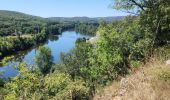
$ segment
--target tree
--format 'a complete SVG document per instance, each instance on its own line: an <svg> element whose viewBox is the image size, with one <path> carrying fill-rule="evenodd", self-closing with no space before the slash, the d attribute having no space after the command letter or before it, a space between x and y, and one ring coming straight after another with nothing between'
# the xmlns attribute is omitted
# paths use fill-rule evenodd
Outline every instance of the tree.
<svg viewBox="0 0 170 100"><path fill-rule="evenodd" d="M142 30L147 30L150 34L151 37L152 35L153 46L162 45L166 43L170 40L170 25L169 27L170 21L170 2L167 0L148 0L147 6L148 5L146 10L142 12L141 11L140 18L141 25Z"/></svg>
<svg viewBox="0 0 170 100"><path fill-rule="evenodd" d="M69 74L73 80L77 77L81 77L86 78L85 75L86 74L81 71L82 67L83 68L89 67L88 63L89 64L88 58L89 58L88 52L91 50L91 46L88 42L87 44L84 39L78 39L76 43L76 46L71 52L64 54L65 53L61 53L61 59L63 65L65 65L60 68L61 70L65 70L66 73L70 73Z"/></svg>
<svg viewBox="0 0 170 100"><path fill-rule="evenodd" d="M35 58L35 62L37 66L40 70L43 75L45 75L49 73L51 71L53 62L53 58L51 54L51 50L47 47L43 46L41 47L40 48L39 46L38 53Z"/></svg>
<svg viewBox="0 0 170 100"><path fill-rule="evenodd" d="M5 84L5 88L6 94L4 96L4 100L10 100L14 99L12 100L23 99L29 99L33 98L36 99L40 99L40 89L38 88L41 88L41 80L37 73L32 73L26 68L30 67L28 66L24 63L20 63L22 64L19 64L18 69L19 67L19 74L17 76L10 79L10 82L8 82Z"/></svg>
<svg viewBox="0 0 170 100"><path fill-rule="evenodd" d="M145 31L142 32L146 32L151 35L150 36L152 39L152 45L155 45L160 44L158 45L165 43L170 40L168 37L170 37L170 24L169 26L170 20L170 4L169 0L115 0L115 1L112 6L113 6L114 9L120 10L124 10L129 13L136 14L140 17L140 22L141 20L140 26L141 24L141 29Z"/></svg>
<svg viewBox="0 0 170 100"><path fill-rule="evenodd" d="M140 11L144 11L145 10L147 6L147 1L149 0L115 0L112 6L114 9L120 10L124 10L129 13L135 14L135 15L140 13ZM134 10L136 11L133 11Z"/></svg>

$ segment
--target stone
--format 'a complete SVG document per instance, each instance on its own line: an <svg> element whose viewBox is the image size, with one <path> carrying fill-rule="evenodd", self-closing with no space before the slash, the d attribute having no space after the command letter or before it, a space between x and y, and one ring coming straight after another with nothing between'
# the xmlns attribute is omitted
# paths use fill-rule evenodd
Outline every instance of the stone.
<svg viewBox="0 0 170 100"><path fill-rule="evenodd" d="M170 66L170 60L167 60L166 62L166 66Z"/></svg>

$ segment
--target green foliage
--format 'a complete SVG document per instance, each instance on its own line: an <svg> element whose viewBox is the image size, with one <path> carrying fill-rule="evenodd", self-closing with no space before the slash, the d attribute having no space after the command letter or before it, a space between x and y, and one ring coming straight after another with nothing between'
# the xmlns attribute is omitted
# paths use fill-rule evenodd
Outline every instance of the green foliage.
<svg viewBox="0 0 170 100"><path fill-rule="evenodd" d="M75 27L75 31L83 34L95 35L97 31L97 29L99 25L98 23L76 23Z"/></svg>
<svg viewBox="0 0 170 100"><path fill-rule="evenodd" d="M166 70L167 71L162 71L159 75L159 79L161 79L161 80L170 82L170 71Z"/></svg>
<svg viewBox="0 0 170 100"><path fill-rule="evenodd" d="M33 73L30 73L28 69L24 68L28 65L24 64L20 64L19 66L19 70L20 70L18 75L16 77L12 78L11 77L11 81L5 85L5 89L7 90L6 96L5 94L4 99L5 100L15 99L13 100L21 99L27 99L37 96L38 99L38 95L37 94L39 93L40 89L39 90L40 86L40 80L37 74Z"/></svg>
<svg viewBox="0 0 170 100"><path fill-rule="evenodd" d="M154 50L154 55L159 61L164 62L168 60L169 60L170 56L170 45L167 45L163 47L159 47Z"/></svg>
<svg viewBox="0 0 170 100"><path fill-rule="evenodd" d="M115 0L113 4L114 5L110 5L115 9L120 10L125 10L129 13L136 14L140 12L140 11L145 9L147 4L145 3L150 0L144 0L146 1L142 0Z"/></svg>
<svg viewBox="0 0 170 100"><path fill-rule="evenodd" d="M61 98L66 100L75 99L80 99L78 100L88 98L88 88L85 87L85 83L83 81L79 80L72 81L69 77L69 75L57 72L54 73L45 77L45 90L47 90L49 95L50 99L61 99Z"/></svg>
<svg viewBox="0 0 170 100"><path fill-rule="evenodd" d="M125 20L117 22L117 21L110 24L104 23L100 25L98 32L100 33L99 38L96 43L92 45L88 43L82 39L78 39L76 45L75 49L73 50L69 53L65 54L61 54L62 64L60 64L56 66L59 71L64 73L68 73L71 77L71 79L75 80L78 79L82 79L90 89L89 93L92 95L95 93L97 87L105 85L109 82L115 79L120 75L125 75L128 73L128 69L132 67L136 67L140 65L140 61L144 61L144 59L148 56L151 42L152 42L150 37L149 37L147 33L143 32L142 32L139 19L138 17L132 17L128 16Z"/></svg>
<svg viewBox="0 0 170 100"><path fill-rule="evenodd" d="M139 23L138 19L133 18L129 17L123 21L121 21L117 24L114 23L103 26L100 26L99 30L97 31L101 34L94 48L90 54L90 63L91 67L88 69L86 69L87 73L89 73L93 80L94 81L99 84L106 84L107 82L117 78L118 75L125 75L128 73L128 69L132 66L131 63L133 66L138 65L137 62L142 61L144 57L149 53L147 53L149 46L150 42L148 38L145 38L145 34L144 33L140 33L140 28L138 23Z"/></svg>
<svg viewBox="0 0 170 100"><path fill-rule="evenodd" d="M86 22L91 23L98 23L98 21L102 19L103 20L107 22L112 22L114 20L120 20L124 18L124 16L116 16L112 17L98 17L94 18L84 17L53 17L47 18L48 21L53 22L57 22L72 23L76 23L74 22L78 23L76 22L80 23L78 22L84 23L88 23Z"/></svg>
<svg viewBox="0 0 170 100"><path fill-rule="evenodd" d="M0 79L0 87L3 87L5 83L5 80L1 78ZM1 72L0 75L1 77Z"/></svg>
<svg viewBox="0 0 170 100"><path fill-rule="evenodd" d="M35 58L35 62L37 66L40 70L40 72L44 75L48 74L48 72L49 74L52 68L53 60L53 58L51 54L51 50L47 47L39 47L38 52L38 53Z"/></svg>
<svg viewBox="0 0 170 100"><path fill-rule="evenodd" d="M163 45L169 42L167 41L170 41L170 25L169 27L170 21L170 2L166 0L160 0L156 1L152 0L148 0L148 3L149 7L143 11L141 12L140 17L140 21L141 29L147 31L148 31L148 35L149 33L152 39L154 47L155 46L159 45Z"/></svg>
<svg viewBox="0 0 170 100"><path fill-rule="evenodd" d="M46 24L44 19L42 18L29 15L24 14L22 13L10 11L6 11L2 10L0 12L0 36L16 35L15 36L18 34L36 34L38 33L44 28L45 24Z"/></svg>
<svg viewBox="0 0 170 100"><path fill-rule="evenodd" d="M12 58L13 60L14 56L9 56L11 57L5 57L0 63L0 64L4 65L8 62L11 61Z"/></svg>
<svg viewBox="0 0 170 100"><path fill-rule="evenodd" d="M45 32L45 29L41 30L41 32L35 35L23 35L19 37L15 36L12 36L0 37L0 51L1 53L0 58L4 57L5 56L16 52L19 51L27 49L33 46L46 40L47 36Z"/></svg>
<svg viewBox="0 0 170 100"><path fill-rule="evenodd" d="M113 8L120 10L124 10L131 13L140 15L140 21L141 29L150 36L151 39L152 37L152 45L156 46L159 45L163 45L169 41L170 39L170 25L169 27L170 19L170 2L167 0L116 0L113 5Z"/></svg>
<svg viewBox="0 0 170 100"><path fill-rule="evenodd" d="M59 69L64 72L68 73L72 78L73 79L77 78L75 77L80 77L80 76L85 78L86 73L82 73L81 70L83 68L89 67L89 62L88 60L89 56L88 52L91 51L91 44L87 43L83 41L78 41L76 44L76 48L71 51L71 52L66 54L62 53L61 52L61 57L62 65L57 66L58 68Z"/></svg>
<svg viewBox="0 0 170 100"><path fill-rule="evenodd" d="M19 67L19 73L16 77L12 78L11 79L9 82L5 84L5 91L3 95L3 99L6 100L12 100L10 99L16 100L20 99L29 100L33 100L31 99L38 100L43 99L47 100L52 99L63 99L67 100L72 99L76 99L81 100L88 99L89 95L88 93L89 89L86 87L84 82L80 80L71 81L73 80L71 80L69 75L67 74L61 73L57 71L53 73L49 74L44 77L39 75L39 74L29 71L26 67L29 67L25 64L20 64Z"/></svg>
<svg viewBox="0 0 170 100"><path fill-rule="evenodd" d="M73 22L67 23L69 22L61 22L49 21L47 24L47 28L46 33L51 34L57 34L57 35L62 33L63 31L71 29L74 29L75 25L75 23Z"/></svg>
<svg viewBox="0 0 170 100"><path fill-rule="evenodd" d="M84 23L80 22L75 22L77 21L73 22L57 22L49 21L47 24L47 30L46 32L50 34L60 34L64 31L66 30L73 29L77 32L84 34L95 35L96 32L99 25L98 22L92 23L90 21L88 22L82 22Z"/></svg>

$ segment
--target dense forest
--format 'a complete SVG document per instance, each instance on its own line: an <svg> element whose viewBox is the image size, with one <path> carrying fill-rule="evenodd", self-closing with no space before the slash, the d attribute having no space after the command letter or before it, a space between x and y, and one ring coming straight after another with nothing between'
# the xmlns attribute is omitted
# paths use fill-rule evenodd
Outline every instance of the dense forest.
<svg viewBox="0 0 170 100"><path fill-rule="evenodd" d="M110 22L114 20L121 20L125 17L123 16L117 16L113 17L97 17L93 18L85 17L55 17L45 18L50 21L65 22L85 22L96 23L100 20L104 20L106 22Z"/></svg>
<svg viewBox="0 0 170 100"><path fill-rule="evenodd" d="M78 39L76 42L76 47L68 53L62 53L61 58L62 62L59 64L53 64L52 62L53 58L51 54L51 50L47 47L44 46L39 48L38 53L35 58L36 65L30 66L25 63L20 63L18 67L19 73L16 77L6 80L2 80L1 84L0 93L0 98L7 100L12 100L22 99L27 100L31 99L36 100L48 100L52 99L56 100L60 99L67 100L91 100L96 93L97 89L98 89L118 79L129 74L129 70L140 66L140 64L144 64L153 56L154 51L161 47L164 48L168 48L169 43L170 39L170 2L167 0L116 0L112 5L113 9L123 10L135 15L131 16L127 16L126 18L109 23L101 21L100 23L76 22L69 23L65 22L64 25L62 22L52 21L47 24L48 29L47 33L51 34L52 32L60 33L66 29L75 28L79 32L92 34L94 35L97 31L100 35L95 44L88 42L84 39ZM170 81L170 74L161 74L160 78L166 79L166 83ZM20 38L25 42L24 36L17 35L19 40ZM36 35L44 33L43 29ZM87 30L83 30L85 26ZM4 42L8 42L5 39ZM3 52L2 48L0 52Z"/></svg>
<svg viewBox="0 0 170 100"><path fill-rule="evenodd" d="M42 30L45 26L45 24L46 24L44 19L40 17L37 17L21 13L12 11L5 11L1 10L0 13L0 36L3 36L14 35L14 36L18 34L36 34Z"/></svg>

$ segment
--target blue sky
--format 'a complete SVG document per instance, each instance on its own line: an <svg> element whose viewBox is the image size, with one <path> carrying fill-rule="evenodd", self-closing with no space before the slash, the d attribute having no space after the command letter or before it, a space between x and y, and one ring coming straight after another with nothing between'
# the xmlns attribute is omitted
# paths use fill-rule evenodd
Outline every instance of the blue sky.
<svg viewBox="0 0 170 100"><path fill-rule="evenodd" d="M0 10L8 10L17 11L33 15L44 17L79 17L77 16L97 17L116 16L122 16L127 15L127 14L120 11L116 11L116 10L110 8L109 5L114 1L112 0L0 0Z"/></svg>

